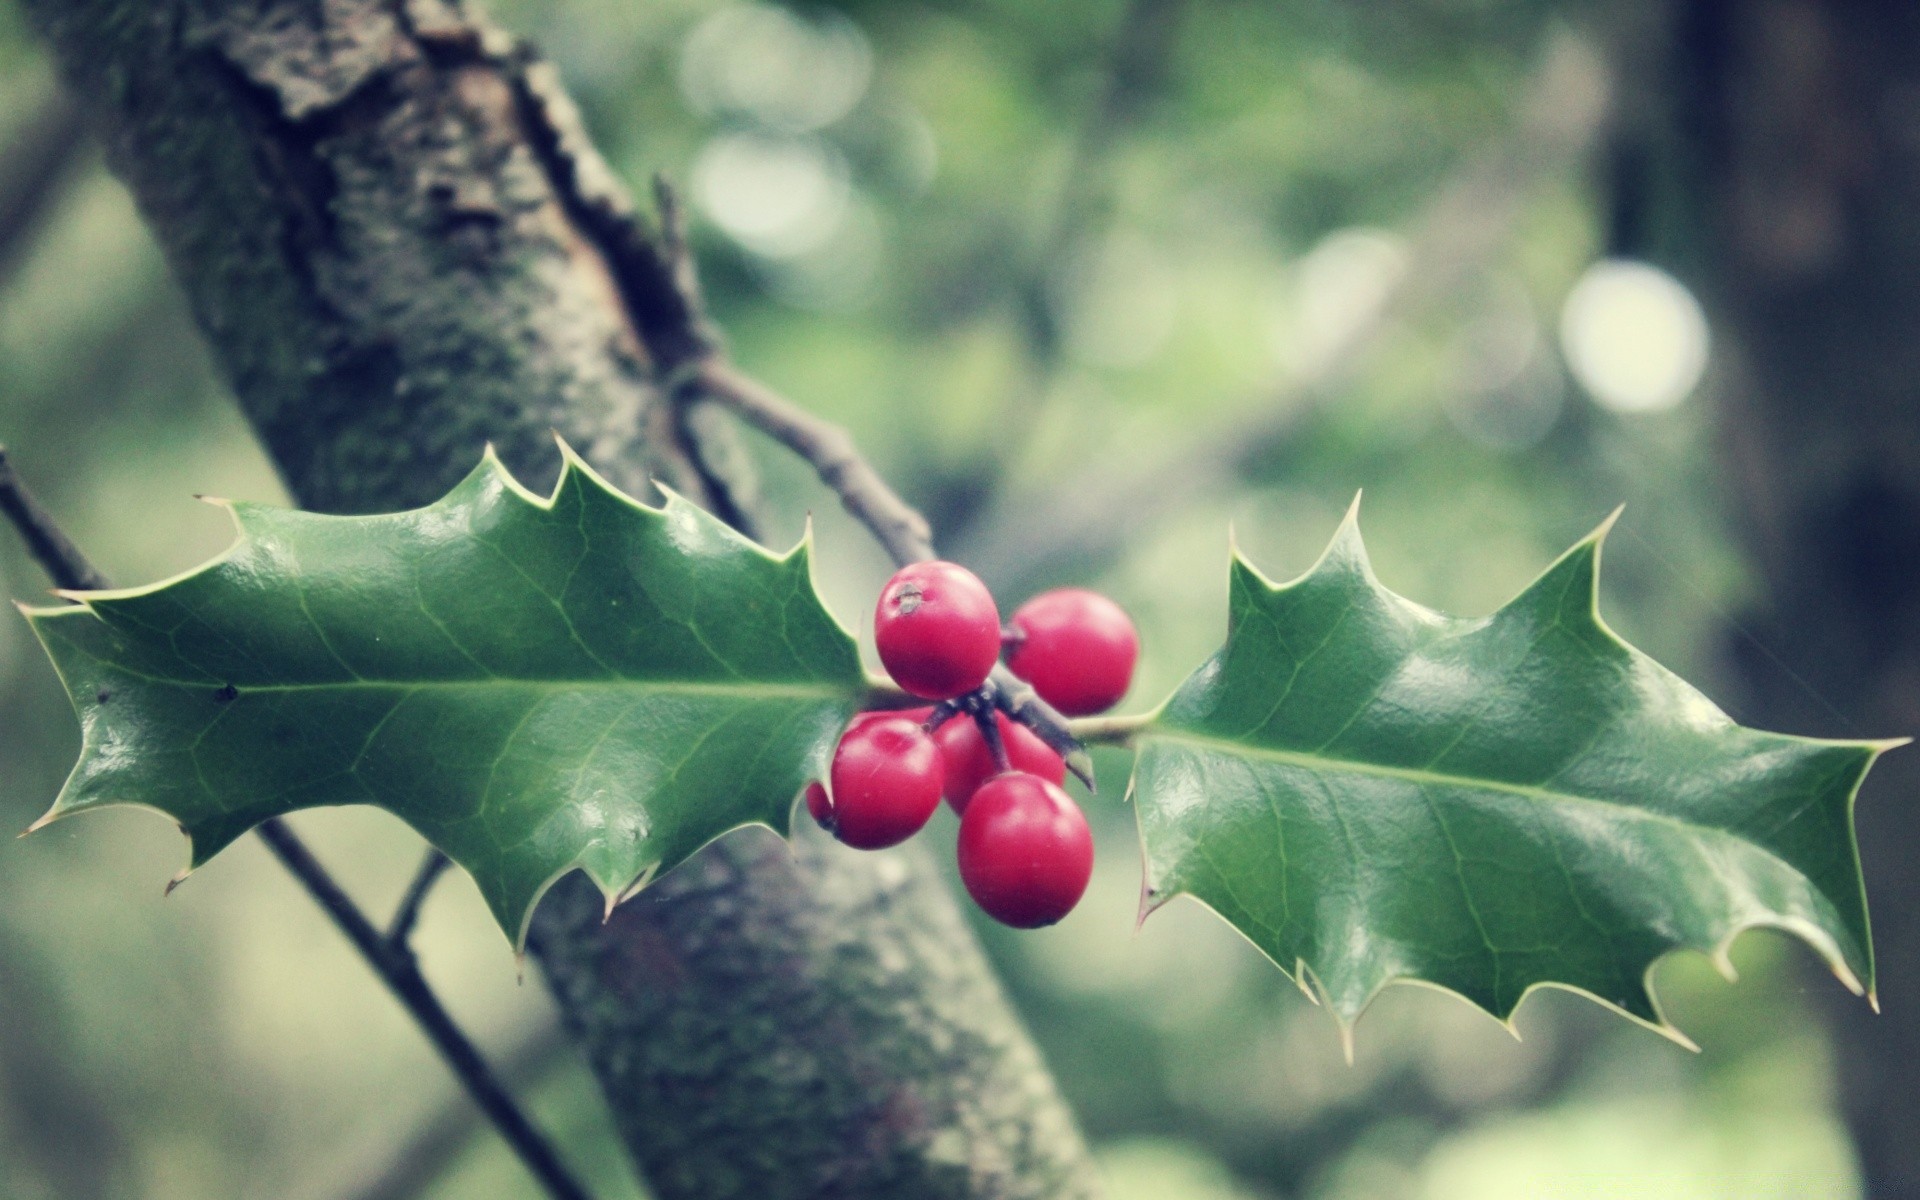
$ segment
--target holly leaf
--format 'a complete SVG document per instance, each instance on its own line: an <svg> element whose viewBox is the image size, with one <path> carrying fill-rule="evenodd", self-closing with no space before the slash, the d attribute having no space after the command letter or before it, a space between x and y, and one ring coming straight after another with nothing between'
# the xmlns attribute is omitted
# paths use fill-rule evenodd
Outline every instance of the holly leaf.
<svg viewBox="0 0 1920 1200"><path fill-rule="evenodd" d="M442 501L410 513L340 517L232 503L240 540L210 565L153 587L69 595L78 605L27 612L75 703L85 734L79 763L41 825L71 813L118 803L151 807L177 820L192 843L189 872L265 818L320 805L374 804L399 816L471 873L504 929L518 941L537 897L561 874L583 867L610 902L732 828L756 822L786 833L794 796L823 763L865 685L854 642L823 607L812 584L806 542L775 558L676 495L656 510L622 496L569 451L551 499L527 493L491 455Z"/></svg>
<svg viewBox="0 0 1920 1200"><path fill-rule="evenodd" d="M1551 985L1583 992L1678 1040L1649 987L1653 962L1679 947L1706 951L1727 974L1730 941L1750 926L1776 926L1806 939L1851 989L1871 993L1874 969L1851 808L1869 764L1894 742L1831 742L1766 733L1738 726L1696 690L1615 635L1597 616L1595 587L1605 524L1494 615L1473 621L1444 616L1387 591L1372 573L1352 511L1318 564L1296 581L1276 587L1236 553L1231 566L1228 642L1165 703L1139 737L1134 783L1147 871L1142 915L1184 893L1211 907L1338 1016L1344 1035L1376 994L1391 981L1422 981L1455 991L1505 1021L1531 989Z"/></svg>

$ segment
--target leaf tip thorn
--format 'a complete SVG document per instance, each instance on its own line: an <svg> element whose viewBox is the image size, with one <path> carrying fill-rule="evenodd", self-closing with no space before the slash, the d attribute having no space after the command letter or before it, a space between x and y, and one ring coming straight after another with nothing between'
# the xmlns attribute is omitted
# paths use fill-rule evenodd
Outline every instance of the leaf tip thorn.
<svg viewBox="0 0 1920 1200"><path fill-rule="evenodd" d="M163 896L170 896L191 875L192 867L183 869L168 881L163 890Z"/></svg>
<svg viewBox="0 0 1920 1200"><path fill-rule="evenodd" d="M1330 996L1325 996L1324 1005L1334 1019L1344 1060L1348 1068L1353 1068L1356 1064L1355 1018L1339 1010L1332 1002Z"/></svg>
<svg viewBox="0 0 1920 1200"><path fill-rule="evenodd" d="M1599 524L1589 536L1589 540L1598 543L1604 542L1616 525L1623 514L1626 506L1622 503L1614 508Z"/></svg>
<svg viewBox="0 0 1920 1200"><path fill-rule="evenodd" d="M1731 942L1723 942L1710 956L1712 964L1720 975L1730 984L1738 982L1738 971L1730 956Z"/></svg>
<svg viewBox="0 0 1920 1200"><path fill-rule="evenodd" d="M17 835L17 839L26 837L36 832L50 824L56 819L57 813L51 809L30 824Z"/></svg>
<svg viewBox="0 0 1920 1200"><path fill-rule="evenodd" d="M1136 935L1143 929L1147 919L1169 899L1149 884L1143 877L1141 888L1139 905L1137 910L1134 931Z"/></svg>

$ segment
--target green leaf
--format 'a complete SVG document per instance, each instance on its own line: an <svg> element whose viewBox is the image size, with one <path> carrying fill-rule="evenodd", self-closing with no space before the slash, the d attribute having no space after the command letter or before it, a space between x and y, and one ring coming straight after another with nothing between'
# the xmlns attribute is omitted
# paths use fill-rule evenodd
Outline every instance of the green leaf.
<svg viewBox="0 0 1920 1200"><path fill-rule="evenodd" d="M518 939L536 898L562 873L583 867L612 900L728 830L753 822L786 832L794 796L823 762L865 685L854 642L817 599L804 541L785 557L771 556L678 496L654 510L617 493L570 452L552 498L523 490L491 456L439 503L410 513L342 518L233 503L240 539L221 559L152 588L73 595L80 605L27 613L68 688L84 729L81 760L42 821L109 804L141 804L175 818L191 840L191 870L265 818L319 805L373 804L395 813L472 874L503 927Z"/></svg>
<svg viewBox="0 0 1920 1200"><path fill-rule="evenodd" d="M1454 990L1505 1021L1533 987L1578 989L1675 1038L1648 986L1654 960L1682 946L1710 953L1725 972L1730 940L1749 926L1777 926L1806 939L1856 993L1874 982L1867 914L1851 818L1856 789L1876 755L1895 743L1835 742L1776 735L1740 727L1685 682L1618 638L1596 614L1597 561L1607 525L1566 553L1515 600L1483 620L1453 619L1392 594L1373 577L1352 512L1318 564L1298 581L1275 587L1237 554L1232 561L1228 642L1171 697L1142 731L1133 786L1145 851L1147 912L1184 892L1214 909L1336 1014L1345 1032L1386 983L1418 980Z"/></svg>

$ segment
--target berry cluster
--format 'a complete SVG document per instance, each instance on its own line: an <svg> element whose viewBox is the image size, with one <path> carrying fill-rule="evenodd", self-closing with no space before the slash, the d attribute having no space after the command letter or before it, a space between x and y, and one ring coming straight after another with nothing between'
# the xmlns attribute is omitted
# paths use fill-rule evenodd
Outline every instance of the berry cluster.
<svg viewBox="0 0 1920 1200"><path fill-rule="evenodd" d="M1077 904L1090 879L1094 847L1085 817L1061 787L1067 770L1062 754L1006 708L988 676L1004 651L1009 669L1063 715L1085 715L1109 709L1126 692L1137 655L1138 638L1128 616L1108 598L1080 589L1051 590L1022 605L1004 630L993 598L978 577L952 562L923 562L901 569L883 589L875 614L876 644L885 668L903 691L937 703L921 708L860 713L848 726L833 755L829 783L809 783L805 798L811 816L848 846L874 850L902 842L925 825L943 796L961 818L957 861L966 890L987 914L1015 928L1033 928L1056 923Z"/></svg>

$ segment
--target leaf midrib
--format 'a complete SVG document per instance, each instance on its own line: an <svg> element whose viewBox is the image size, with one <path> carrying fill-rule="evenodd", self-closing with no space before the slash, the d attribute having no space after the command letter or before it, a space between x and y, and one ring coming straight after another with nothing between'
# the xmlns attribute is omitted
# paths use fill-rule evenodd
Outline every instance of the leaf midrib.
<svg viewBox="0 0 1920 1200"><path fill-rule="evenodd" d="M1306 752L1251 745L1160 726L1151 730L1142 740L1157 739L1183 743L1234 756L1262 759L1329 773L1344 773L1401 780L1419 785L1499 792L1540 801L1594 806L1646 820L1664 823L1695 835L1727 836L1779 860L1775 852L1729 828L1695 824L1672 814L1611 799L1508 781L1453 775L1428 769L1393 766Z"/></svg>
<svg viewBox="0 0 1920 1200"><path fill-rule="evenodd" d="M607 690L671 692L694 695L737 695L805 699L831 699L855 696L865 681L846 686L749 681L737 682L621 678L533 679L493 676L474 679L434 679L413 681L364 679L302 684L235 685L238 699L249 696L320 691L407 691L500 688L560 690ZM167 687L202 689L224 686L212 680L180 680L133 671L107 662L107 669L121 675Z"/></svg>

